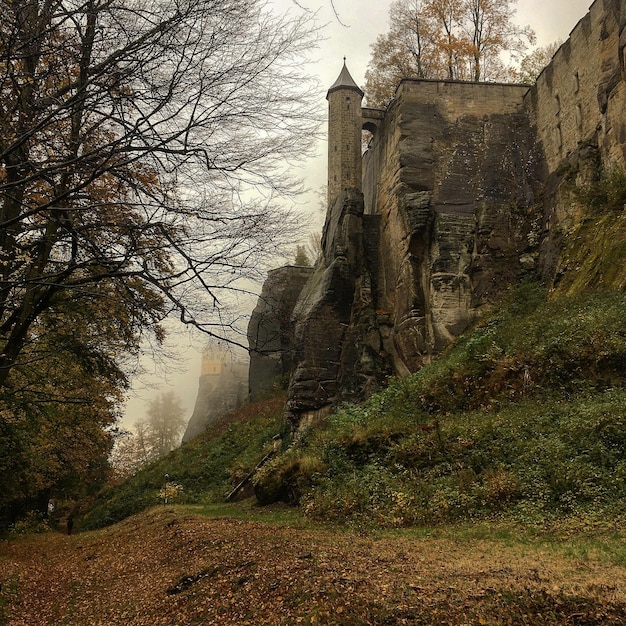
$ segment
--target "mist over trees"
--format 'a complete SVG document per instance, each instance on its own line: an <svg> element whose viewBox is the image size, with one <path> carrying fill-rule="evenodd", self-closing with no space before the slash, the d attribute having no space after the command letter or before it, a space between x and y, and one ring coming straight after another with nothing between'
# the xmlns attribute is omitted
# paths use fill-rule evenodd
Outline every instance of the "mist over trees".
<svg viewBox="0 0 626 626"><path fill-rule="evenodd" d="M316 43L317 29L306 13L276 16L257 0L181 0L146 3L141 0L0 0L0 382L0 469L6 489L0 496L0 512L32 499L43 499L60 489L61 477L85 478L94 467L105 465L112 439L108 431L117 417L131 362L145 338L157 343L163 339L163 322L168 315L218 337L230 323L224 307L228 292L240 289L240 278L256 275L290 236L295 221L275 200L298 190L299 182L289 173L290 162L305 155L318 124L300 57Z"/></svg>
<svg viewBox="0 0 626 626"><path fill-rule="evenodd" d="M403 78L449 79L470 81L515 80L515 70L501 60L504 52L512 61L520 59L529 45L535 42L535 32L529 27L520 27L513 23L516 0L395 0L390 7L390 27L388 32L379 36L375 42L366 76L365 89L369 106L384 106L391 100L397 83Z"/></svg>
<svg viewBox="0 0 626 626"><path fill-rule="evenodd" d="M187 424L184 407L179 396L174 391L167 391L159 394L147 403L147 408L145 417L134 424L134 431L123 433L114 448L111 459L114 472L119 478L124 478L133 474L148 463L166 455L180 445L182 436Z"/></svg>

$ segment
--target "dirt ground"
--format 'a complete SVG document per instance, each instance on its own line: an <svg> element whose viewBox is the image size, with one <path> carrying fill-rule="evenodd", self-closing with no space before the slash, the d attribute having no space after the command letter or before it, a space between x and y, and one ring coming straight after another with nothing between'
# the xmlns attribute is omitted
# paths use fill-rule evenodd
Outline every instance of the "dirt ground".
<svg viewBox="0 0 626 626"><path fill-rule="evenodd" d="M487 538L452 539L403 535L378 538L357 533L302 529L255 522L194 516L176 508L160 508L138 515L106 530L69 536L53 533L0 543L0 623L7 626L84 625L166 625L217 624L221 625L366 624L380 625L419 624L455 625L468 624L626 624L626 569L591 558L577 559L536 543L510 542Z"/></svg>

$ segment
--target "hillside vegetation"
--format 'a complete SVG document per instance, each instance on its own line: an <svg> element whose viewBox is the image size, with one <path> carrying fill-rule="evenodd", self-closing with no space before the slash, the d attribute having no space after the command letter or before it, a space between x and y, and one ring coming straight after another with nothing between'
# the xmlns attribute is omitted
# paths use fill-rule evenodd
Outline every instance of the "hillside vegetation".
<svg viewBox="0 0 626 626"><path fill-rule="evenodd" d="M280 419L285 399L284 393L278 393L269 399L252 404L224 416L198 437L149 465L122 483L103 490L89 509L79 521L79 528L84 530L102 527L114 523L142 510L164 502L167 495L168 502L202 503L223 502L228 493L250 472L272 447L272 439L279 431Z"/></svg>
<svg viewBox="0 0 626 626"><path fill-rule="evenodd" d="M569 234L563 253L559 283L550 287L529 280L515 289L475 327L460 338L443 356L410 378L390 380L389 387L360 406L342 405L326 422L292 440L284 436L282 451L253 476L255 494L262 505L281 500L298 506L307 517L357 525L390 527L445 523L456 520L505 518L527 523L549 523L565 518L592 521L621 519L626 503L626 240L626 176L613 172L578 196L590 209ZM281 428L282 394L227 416L201 436L118 486L104 492L82 521L83 528L101 527L162 500L165 473L171 478L170 494L179 502L200 503L223 502L226 495L272 448L272 438Z"/></svg>
<svg viewBox="0 0 626 626"><path fill-rule="evenodd" d="M381 526L435 524L462 519L505 517L528 523L575 519L615 521L623 515L626 494L626 173L617 170L601 172L596 180L581 188L564 176L563 190L579 208L579 219L564 236L557 281L549 287L532 280L518 286L474 328L465 334L440 358L410 378L392 380L388 388L359 407L343 406L329 418L325 428L312 430L255 476L257 494L262 503L280 499L299 504L306 514L318 518Z"/></svg>
<svg viewBox="0 0 626 626"><path fill-rule="evenodd" d="M526 284L515 292L491 316L457 343L447 355L408 379L393 380L388 388L360 407L344 406L328 419L327 428L308 432L301 441L263 469L255 480L262 501L284 499L301 505L307 514L321 518L389 526L446 522L458 519L508 514L522 521L532 522L563 515L620 515L626 501L626 369L626 294L611 292L546 299L546 290L537 284Z"/></svg>
<svg viewBox="0 0 626 626"><path fill-rule="evenodd" d="M256 493L262 503L283 500L300 506L305 514L314 518L388 527L445 522L505 515L522 522L536 523L565 516L615 519L622 515L626 501L626 294L615 290L549 298L545 287L529 282L516 290L486 319L451 348L446 356L409 378L392 380L388 388L361 406L343 406L320 428L312 429L263 467L254 478ZM283 395L227 416L206 433L120 485L105 491L82 521L82 528L104 526L162 500L165 473L170 474L170 496L181 502L220 502L271 448L273 436L279 431Z"/></svg>

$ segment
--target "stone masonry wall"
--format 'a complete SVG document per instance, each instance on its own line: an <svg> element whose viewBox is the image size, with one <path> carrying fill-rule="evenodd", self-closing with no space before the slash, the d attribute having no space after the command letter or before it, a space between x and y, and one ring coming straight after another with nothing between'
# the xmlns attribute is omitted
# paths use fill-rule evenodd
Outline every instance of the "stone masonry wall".
<svg viewBox="0 0 626 626"><path fill-rule="evenodd" d="M328 170L330 174L328 178L328 201L329 205L346 189L355 189L360 187L361 169L361 97L356 91L349 89L338 89L328 94L330 115L329 120Z"/></svg>
<svg viewBox="0 0 626 626"><path fill-rule="evenodd" d="M526 97L525 103L537 132L538 139L545 153L549 171L554 172L564 160L583 144L597 145L604 164L626 165L626 88L624 71L626 38L626 3L622 0L596 0L587 15L581 19L539 78Z"/></svg>
<svg viewBox="0 0 626 626"><path fill-rule="evenodd" d="M360 157L351 148L359 143L361 121L342 91L329 92L329 102L338 116L331 117L329 135L329 210L324 232L324 256L302 290L289 321L294 333L294 356L287 402L287 416L294 429L322 415L340 400L365 398L391 374L405 375L419 369L445 348L507 290L528 275L539 275L549 282L558 276L563 242L581 214L572 189L598 176L598 167L626 167L626 2L622 0L596 0L532 88L528 86L419 80L403 80L386 112L366 111L369 128L376 132L363 159L362 199L357 180L350 185Z"/></svg>

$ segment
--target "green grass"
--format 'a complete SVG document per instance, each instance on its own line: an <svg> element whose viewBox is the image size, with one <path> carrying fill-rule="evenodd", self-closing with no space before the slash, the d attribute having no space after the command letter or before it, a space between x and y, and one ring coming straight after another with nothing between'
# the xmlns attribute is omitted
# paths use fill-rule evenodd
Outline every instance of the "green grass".
<svg viewBox="0 0 626 626"><path fill-rule="evenodd" d="M166 473L170 482L183 488L169 501L179 503L221 503L230 491L265 455L272 444L272 437L279 431L284 395L278 395L272 398L243 408L225 416L199 437L175 450L165 457L151 464L120 484L104 490L80 520L78 527L83 530L98 528L114 523L144 509L161 503Z"/></svg>
<svg viewBox="0 0 626 626"><path fill-rule="evenodd" d="M603 515L615 520L626 503L626 294L614 291L549 299L541 285L527 284L520 287L472 332L465 335L444 357L408 379L393 381L388 388L361 406L345 406L329 417L326 428L312 433L262 470L256 478L258 490L270 501L278 497L297 504L312 518L347 522L356 526L392 527L454 523L459 520L492 520L502 515L518 523L543 526L568 517L590 520Z"/></svg>
<svg viewBox="0 0 626 626"><path fill-rule="evenodd" d="M388 388L360 406L344 405L328 418L325 427L307 432L297 443L263 467L254 478L256 494L262 504L283 501L300 508L293 516L284 508L264 510L256 505L223 505L226 494L263 457L281 426L282 397L229 416L202 436L103 494L79 525L81 529L102 527L157 503L166 472L183 490L176 502L202 506L206 514L262 520L281 519L290 524L303 524L302 516L312 521L365 529L485 522L508 522L539 529L566 528L565 520L578 520L578 526L595 529L599 519L619 520L626 503L626 295L619 291L551 297L540 284L527 283L510 294L503 303L437 361L409 378L392 380Z"/></svg>

